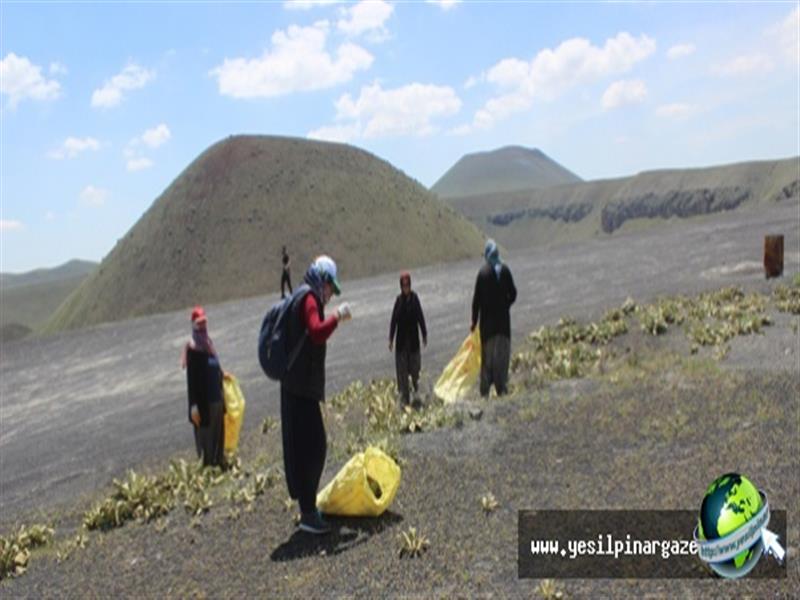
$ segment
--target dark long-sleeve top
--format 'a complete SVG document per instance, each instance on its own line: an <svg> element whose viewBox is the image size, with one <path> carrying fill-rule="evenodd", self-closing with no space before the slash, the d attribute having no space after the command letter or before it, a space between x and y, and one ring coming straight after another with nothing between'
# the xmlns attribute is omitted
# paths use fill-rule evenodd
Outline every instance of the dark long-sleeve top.
<svg viewBox="0 0 800 600"><path fill-rule="evenodd" d="M510 270L506 265L502 264L499 280L492 265L485 263L477 275L472 305L472 327L480 323L480 339L484 342L496 335L500 334L510 337L510 306L516 301L517 293Z"/></svg>
<svg viewBox="0 0 800 600"><path fill-rule="evenodd" d="M305 296L299 299L297 307L292 309L292 314L287 327L288 348L295 348L296 344L300 344L300 349L294 362L288 370L286 376L281 382L282 387L292 394L315 401L324 401L325 377L326 342L338 325L338 320L333 314L325 319L323 307L319 298L312 291L308 291ZM309 340L304 339L307 331Z"/></svg>
<svg viewBox="0 0 800 600"><path fill-rule="evenodd" d="M201 418L201 426L207 426L209 422L209 405L214 403L223 401L222 378L222 370L218 358L211 354L188 347L186 365L189 412L189 418L191 422L191 405L196 405Z"/></svg>
<svg viewBox="0 0 800 600"><path fill-rule="evenodd" d="M407 295L399 294L396 299L391 319L389 338L390 342L396 339L395 344L397 351L408 350L415 352L419 351L420 347L419 333L421 330L423 339L427 344L427 331L423 312L419 298L413 290Z"/></svg>

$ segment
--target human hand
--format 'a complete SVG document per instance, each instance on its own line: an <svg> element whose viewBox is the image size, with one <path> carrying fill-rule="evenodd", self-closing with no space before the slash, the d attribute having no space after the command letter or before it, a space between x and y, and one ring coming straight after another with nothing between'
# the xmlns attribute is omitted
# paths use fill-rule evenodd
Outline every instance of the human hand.
<svg viewBox="0 0 800 600"><path fill-rule="evenodd" d="M192 405L191 410L191 420L196 427L199 427L200 425L201 420L199 412L196 405Z"/></svg>
<svg viewBox="0 0 800 600"><path fill-rule="evenodd" d="M340 322L350 320L352 316L349 304L347 302L340 304L336 311L337 318Z"/></svg>
<svg viewBox="0 0 800 600"><path fill-rule="evenodd" d="M470 333L473 333L475 329L476 325L475 324L471 324L470 329Z"/></svg>

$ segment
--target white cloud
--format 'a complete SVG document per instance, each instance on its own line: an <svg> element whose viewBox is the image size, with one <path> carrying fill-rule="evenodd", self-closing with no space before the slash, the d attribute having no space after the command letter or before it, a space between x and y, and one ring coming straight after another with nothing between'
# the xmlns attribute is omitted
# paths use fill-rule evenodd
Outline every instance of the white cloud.
<svg viewBox="0 0 800 600"><path fill-rule="evenodd" d="M90 137L82 138L68 137L59 147L47 153L47 157L56 160L62 160L66 158L71 159L76 158L81 153L87 151L97 151L101 148L101 144L97 139Z"/></svg>
<svg viewBox="0 0 800 600"><path fill-rule="evenodd" d="M656 114L658 117L676 120L681 120L689 117L696 111L696 107L686 103L672 103L657 107Z"/></svg>
<svg viewBox="0 0 800 600"><path fill-rule="evenodd" d="M438 130L432 121L437 118L447 117L455 114L461 109L461 101L451 87L414 83L390 90L384 90L378 82L368 86L362 87L359 97L354 99L348 94L341 96L336 103L337 113L337 121L345 121L346 123L331 127L324 127L311 132L308 137L331 139L342 141L357 138L373 138L404 135L427 136Z"/></svg>
<svg viewBox="0 0 800 600"><path fill-rule="evenodd" d="M13 220L0 220L0 231L6 232L7 231L11 231L20 230L24 228L23 224L19 221Z"/></svg>
<svg viewBox="0 0 800 600"><path fill-rule="evenodd" d="M251 59L238 58L225 60L223 64L212 70L210 74L216 77L220 94L240 99L279 96L301 91L311 91L325 89L351 80L356 72L370 67L374 59L372 55L359 46L351 43L344 43L337 48L335 59L325 49L329 26L327 22L321 21L309 27L290 26L287 31L277 30L272 36L272 48L264 53L261 58Z"/></svg>
<svg viewBox="0 0 800 600"><path fill-rule="evenodd" d="M91 100L91 106L98 108L110 108L119 105L123 98L124 92L142 88L155 77L155 73L133 63L126 66L121 72L105 82L102 87L94 90Z"/></svg>
<svg viewBox="0 0 800 600"><path fill-rule="evenodd" d="M785 17L778 23L767 30L768 39L776 39L780 47L781 51L788 60L793 63L800 61L800 52L798 48L798 39L800 36L800 7L796 7Z"/></svg>
<svg viewBox="0 0 800 600"><path fill-rule="evenodd" d="M148 158L144 157L137 157L129 157L126 163L126 169L130 172L135 172L150 168L154 164L152 160Z"/></svg>
<svg viewBox="0 0 800 600"><path fill-rule="evenodd" d="M612 83L605 91L602 98L602 106L604 110L614 109L629 104L634 104L643 102L647 95L647 88L644 82L640 80L621 80Z"/></svg>
<svg viewBox="0 0 800 600"><path fill-rule="evenodd" d="M360 136L360 129L358 125L335 125L331 126L323 126L308 133L307 138L333 142L346 143Z"/></svg>
<svg viewBox="0 0 800 600"><path fill-rule="evenodd" d="M98 207L104 205L109 195L108 190L96 187L93 185L89 185L80 192L80 199L83 204L90 206Z"/></svg>
<svg viewBox="0 0 800 600"><path fill-rule="evenodd" d="M656 43L652 38L641 34L637 39L625 31L612 38L608 39L602 47L592 45L588 39L574 38L564 41L554 49L547 48L541 51L530 61L513 58L502 59L486 73L486 81L493 84L504 93L488 101L483 108L476 112L473 125L480 128L488 128L497 121L530 108L535 98L550 102L577 85L594 82L605 77L629 71L639 62L647 58L655 51Z"/></svg>
<svg viewBox="0 0 800 600"><path fill-rule="evenodd" d="M684 43L675 45L669 48L667 52L667 56L670 60L674 60L686 57L694 53L696 49L695 45L690 43Z"/></svg>
<svg viewBox="0 0 800 600"><path fill-rule="evenodd" d="M460 4L462 0L426 0L426 3L438 5L443 11L448 11L454 7L458 4Z"/></svg>
<svg viewBox="0 0 800 600"><path fill-rule="evenodd" d="M481 83L485 82L486 78L485 73L481 73L480 75L476 76L471 76L467 79L463 85L463 89L470 89Z"/></svg>
<svg viewBox="0 0 800 600"><path fill-rule="evenodd" d="M13 110L23 99L29 99L41 101L54 100L60 96L60 85L57 81L46 79L41 72L41 67L30 62L28 58L19 56L10 52L5 58L0 61L0 80L2 84L0 92L9 97L9 105Z"/></svg>
<svg viewBox="0 0 800 600"><path fill-rule="evenodd" d="M57 216L55 212L51 211L47 211L45 214L45 220L51 222L55 220Z"/></svg>
<svg viewBox="0 0 800 600"><path fill-rule="evenodd" d="M156 127L145 131L140 138L144 144L152 148L156 148L167 142L171 137L171 133L166 124L162 123Z"/></svg>
<svg viewBox="0 0 800 600"><path fill-rule="evenodd" d="M49 71L50 75L56 76L61 75L68 75L68 70L65 65L56 61L51 63L49 67Z"/></svg>
<svg viewBox="0 0 800 600"><path fill-rule="evenodd" d="M341 3L344 0L287 0L283 2L283 7L288 10L301 10L306 11L315 7L329 6L330 5Z"/></svg>
<svg viewBox="0 0 800 600"><path fill-rule="evenodd" d="M712 69L715 74L726 77L732 77L769 72L774 68L773 62L767 55L760 53L745 55L738 56L721 65L717 65Z"/></svg>
<svg viewBox="0 0 800 600"><path fill-rule="evenodd" d="M382 0L363 0L348 8L342 10L343 17L338 21L337 26L340 32L351 37L367 34L370 41L379 42L388 39L389 33L385 26L385 22L389 19L393 12L394 6Z"/></svg>

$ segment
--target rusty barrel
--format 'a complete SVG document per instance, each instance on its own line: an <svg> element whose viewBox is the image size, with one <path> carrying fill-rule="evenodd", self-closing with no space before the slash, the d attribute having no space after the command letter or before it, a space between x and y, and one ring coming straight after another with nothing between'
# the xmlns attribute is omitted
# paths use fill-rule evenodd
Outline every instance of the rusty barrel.
<svg viewBox="0 0 800 600"><path fill-rule="evenodd" d="M767 278L782 276L784 259L784 235L766 235L764 241L764 264L765 274Z"/></svg>

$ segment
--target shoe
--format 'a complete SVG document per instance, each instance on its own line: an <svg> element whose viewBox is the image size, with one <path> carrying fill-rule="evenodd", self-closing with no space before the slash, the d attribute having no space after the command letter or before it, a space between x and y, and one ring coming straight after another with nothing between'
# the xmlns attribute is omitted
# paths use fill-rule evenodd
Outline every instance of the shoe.
<svg viewBox="0 0 800 600"><path fill-rule="evenodd" d="M307 513L303 513L300 520L299 529L306 532L319 535L329 533L331 529L330 525L322 519L321 513L317 510Z"/></svg>

